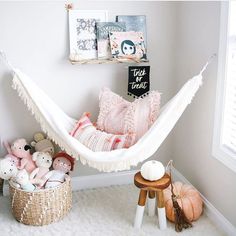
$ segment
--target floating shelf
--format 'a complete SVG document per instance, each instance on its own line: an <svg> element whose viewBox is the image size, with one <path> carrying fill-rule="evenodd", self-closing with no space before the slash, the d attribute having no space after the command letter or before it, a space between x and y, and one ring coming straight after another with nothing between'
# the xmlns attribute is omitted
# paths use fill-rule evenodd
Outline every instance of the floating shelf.
<svg viewBox="0 0 236 236"><path fill-rule="evenodd" d="M69 60L73 65L80 64L118 64L122 63L131 64L148 63L150 61L148 60L140 60L124 59L96 59L88 60L74 61L69 59Z"/></svg>

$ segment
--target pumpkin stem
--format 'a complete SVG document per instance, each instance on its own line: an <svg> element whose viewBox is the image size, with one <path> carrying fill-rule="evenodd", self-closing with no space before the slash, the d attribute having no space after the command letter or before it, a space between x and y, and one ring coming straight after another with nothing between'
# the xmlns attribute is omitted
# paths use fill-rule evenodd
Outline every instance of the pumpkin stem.
<svg viewBox="0 0 236 236"><path fill-rule="evenodd" d="M171 189L172 197L171 195L174 210L175 220L175 230L176 232L180 232L183 230L181 229L186 229L192 227L192 225L190 221L187 218L184 213L184 212L179 205L177 201L177 197L174 193L174 191L172 179L172 173L171 169L173 160L172 162L171 160L169 167L170 173L171 185Z"/></svg>

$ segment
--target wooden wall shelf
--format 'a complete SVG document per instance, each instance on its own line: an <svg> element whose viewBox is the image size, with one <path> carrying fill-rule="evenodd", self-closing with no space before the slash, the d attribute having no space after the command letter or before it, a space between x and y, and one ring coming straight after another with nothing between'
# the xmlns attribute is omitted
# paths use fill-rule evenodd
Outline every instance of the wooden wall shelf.
<svg viewBox="0 0 236 236"><path fill-rule="evenodd" d="M124 59L96 59L88 60L74 61L69 59L69 60L73 66L74 65L80 64L78 65L87 64L118 64L122 63L131 64L148 63L150 61L148 60L140 60Z"/></svg>

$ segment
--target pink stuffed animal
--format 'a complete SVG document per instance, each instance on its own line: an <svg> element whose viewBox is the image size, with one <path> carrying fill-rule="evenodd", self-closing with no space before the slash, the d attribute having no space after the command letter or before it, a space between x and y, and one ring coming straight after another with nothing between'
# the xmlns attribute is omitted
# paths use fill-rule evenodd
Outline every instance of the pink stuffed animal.
<svg viewBox="0 0 236 236"><path fill-rule="evenodd" d="M16 166L18 168L20 164L20 158L19 158L12 153L11 148L8 142L3 142L4 147L6 148L8 153L4 158L8 158L12 159L12 160Z"/></svg>
<svg viewBox="0 0 236 236"><path fill-rule="evenodd" d="M21 160L19 165L18 166L19 169L26 169L27 172L30 173L37 167L32 159L32 155L30 153L31 146L29 145L28 144L25 139L21 138L23 139L18 139L13 142L11 146L9 144L5 144L5 146L7 149L9 154L10 154L20 159Z"/></svg>

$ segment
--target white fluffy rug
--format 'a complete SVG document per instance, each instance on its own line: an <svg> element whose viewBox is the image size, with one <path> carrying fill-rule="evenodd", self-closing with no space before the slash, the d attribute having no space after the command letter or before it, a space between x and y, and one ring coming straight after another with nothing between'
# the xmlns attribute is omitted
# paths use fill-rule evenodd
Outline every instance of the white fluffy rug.
<svg viewBox="0 0 236 236"><path fill-rule="evenodd" d="M204 215L196 222L194 223L194 227L186 230L181 233L176 233L174 230L173 224L168 223L168 228L164 231L158 230L157 217L150 217L145 214L144 216L142 228L139 230L134 229L132 225L135 213L138 196L138 189L130 185L125 186L118 186L74 192L73 197L73 208L69 215L59 222L46 226L40 227L28 226L21 224L14 220L14 219L10 212L9 199L5 197L0 197L0 236L8 236L12 235L17 236L36 236L40 235L67 236L73 235L80 236L96 235L113 236L149 235L183 235L216 236L224 234L213 225L208 218Z"/></svg>

